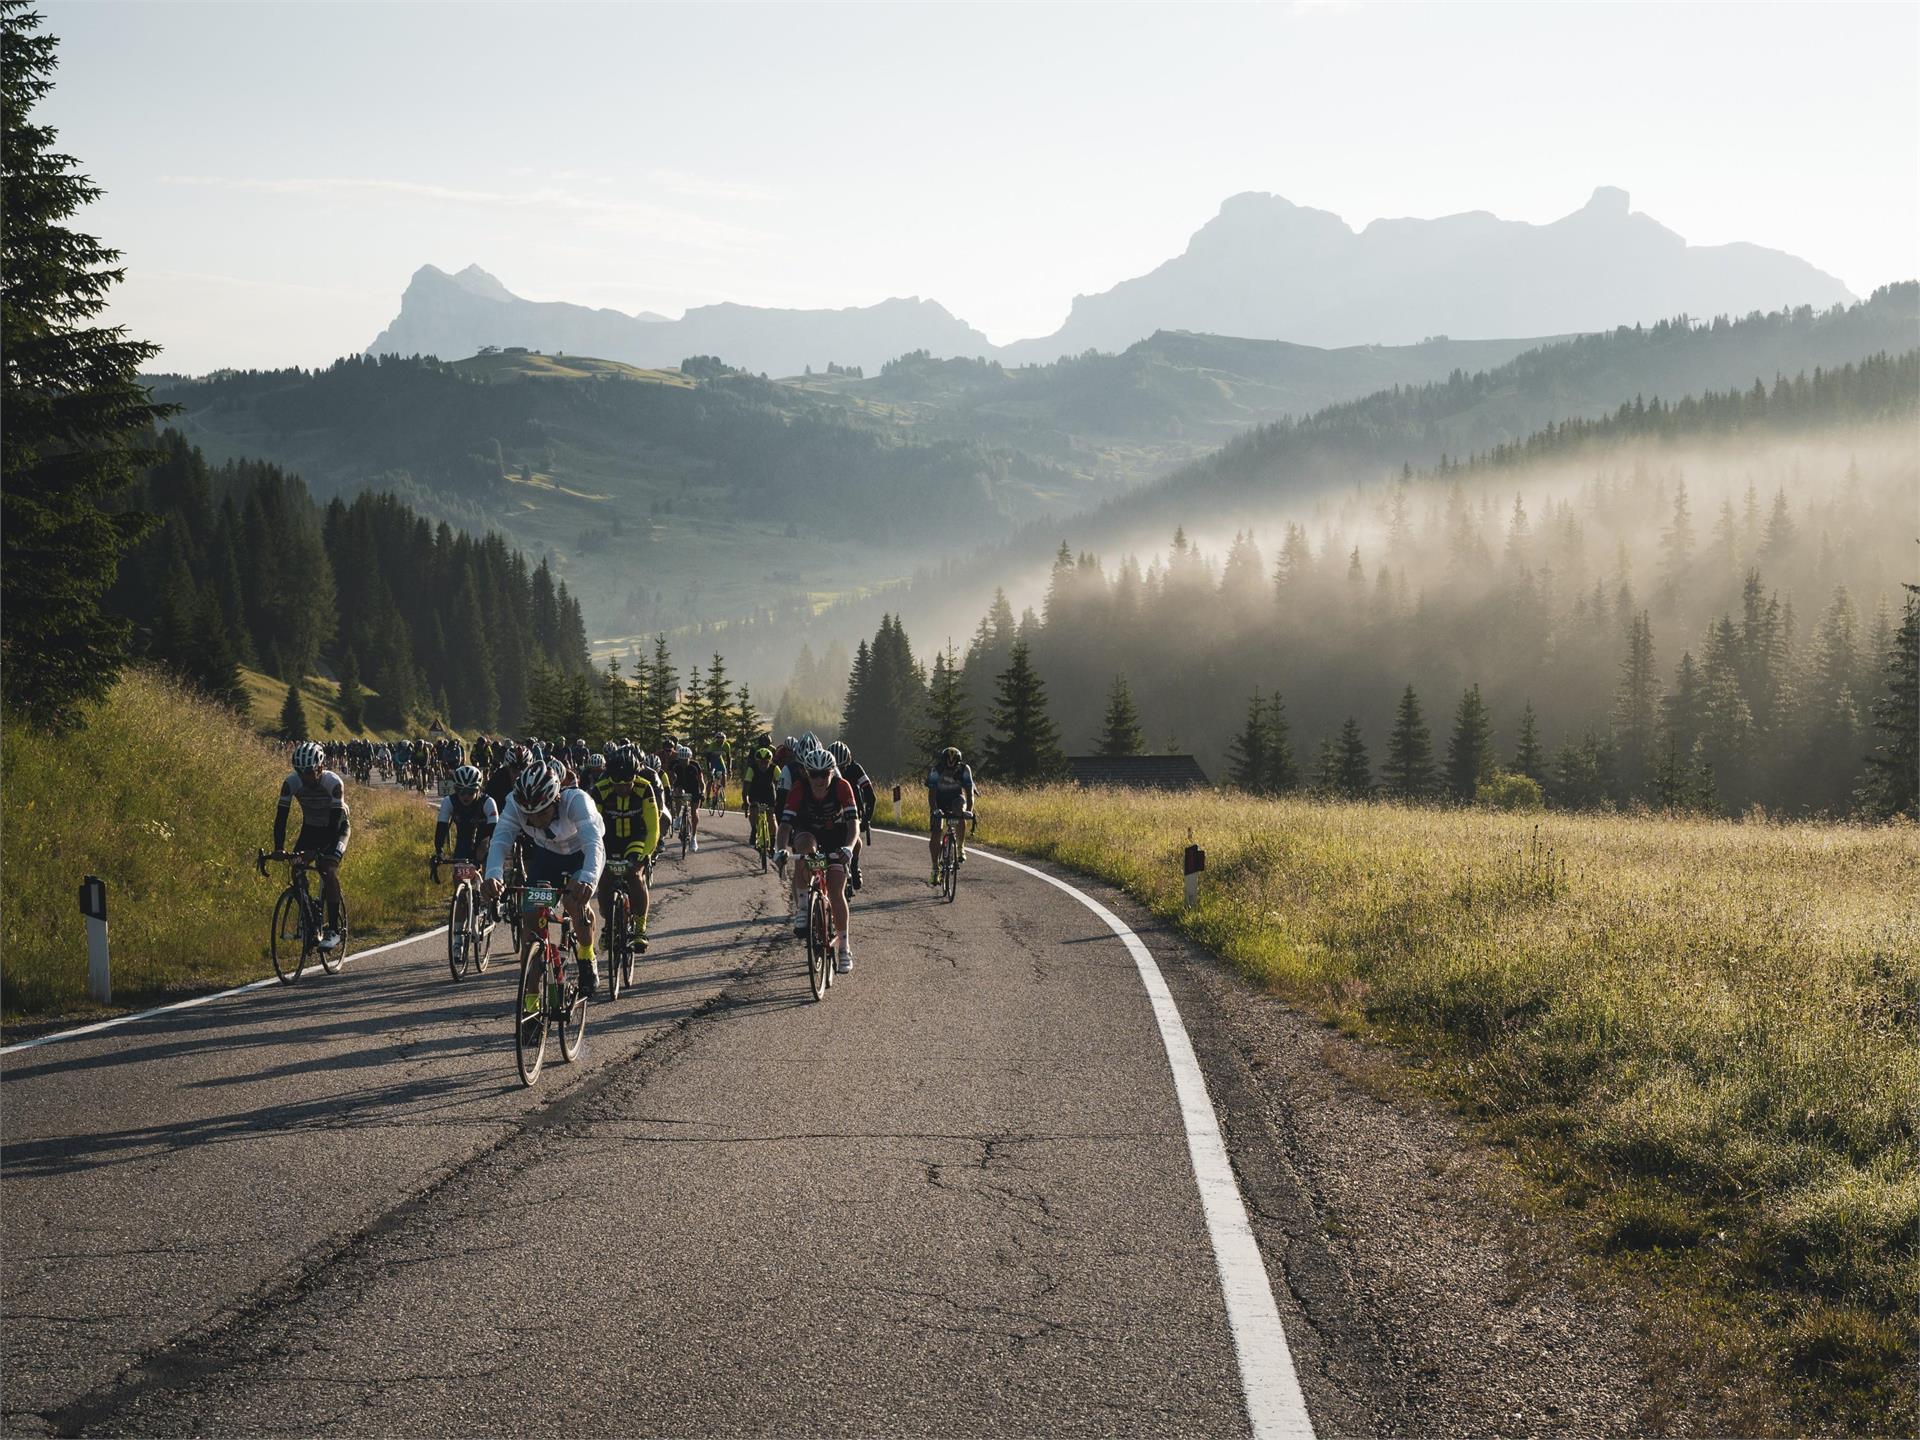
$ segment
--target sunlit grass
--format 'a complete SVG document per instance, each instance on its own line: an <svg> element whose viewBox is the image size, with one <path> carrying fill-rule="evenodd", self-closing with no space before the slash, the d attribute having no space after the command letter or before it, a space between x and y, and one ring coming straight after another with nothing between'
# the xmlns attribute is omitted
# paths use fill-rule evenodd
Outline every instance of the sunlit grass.
<svg viewBox="0 0 1920 1440"><path fill-rule="evenodd" d="M1436 1087L1498 1139L1601 1253L1662 1281L1723 1354L1755 1354L1794 1404L1798 1426L1912 1434L1920 1272L1920 829L1427 809L1054 788L983 795L979 838L1114 881L1287 1001L1419 1057ZM1209 857L1199 905L1184 911L1180 859L1189 826Z"/></svg>
<svg viewBox="0 0 1920 1440"><path fill-rule="evenodd" d="M121 681L82 733L54 741L9 725L0 737L0 795L5 823L0 838L0 1013L8 1022L92 1012L86 993L86 945L76 897L83 875L100 875L108 884L114 1008L272 974L265 947L275 884L258 878L252 850L270 845L274 805L288 765L236 718L150 671L132 671ZM431 816L415 795L349 785L354 830L343 875L358 947L380 935L395 934L432 914L424 857L430 847Z"/></svg>

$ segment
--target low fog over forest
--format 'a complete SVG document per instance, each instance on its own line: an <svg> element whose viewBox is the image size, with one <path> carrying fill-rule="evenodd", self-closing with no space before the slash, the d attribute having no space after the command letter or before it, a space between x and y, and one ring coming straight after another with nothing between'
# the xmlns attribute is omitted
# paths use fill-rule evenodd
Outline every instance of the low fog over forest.
<svg viewBox="0 0 1920 1440"><path fill-rule="evenodd" d="M979 742L1016 643L1025 640L1068 754L1097 749L1118 682L1137 708L1145 748L1196 752L1211 776L1265 788L1295 784L1438 797L1448 792L1448 746L1473 686L1491 727L1477 764L1530 774L1555 804L1846 812L1854 807L1901 608L1900 580L1914 571L1917 468L1909 402L1900 418L1823 423L1823 417L1880 410L1836 393L1869 382L1829 375L1706 406L1679 423L1664 406L1566 430L1489 458L1326 493L1223 535L1210 531L1206 509L1160 542L1093 552L1065 536L1039 599L1019 613L1003 593L954 648L971 719L963 745ZM880 760L917 758L922 734L906 725L862 737ZM944 671L945 634L914 633L914 665ZM832 677L801 674L789 706L821 705ZM1869 384L1911 394L1911 355ZM1350 718L1368 755L1363 783L1351 732L1337 739ZM1430 731L1432 772L1421 766L1420 725ZM898 647L890 628L872 648Z"/></svg>

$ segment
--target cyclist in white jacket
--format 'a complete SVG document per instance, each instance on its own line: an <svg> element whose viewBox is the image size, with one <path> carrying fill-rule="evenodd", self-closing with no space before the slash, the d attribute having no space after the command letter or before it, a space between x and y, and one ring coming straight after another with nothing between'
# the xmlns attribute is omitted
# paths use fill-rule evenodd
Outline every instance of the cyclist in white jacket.
<svg viewBox="0 0 1920 1440"><path fill-rule="evenodd" d="M562 886L563 903L574 927L583 989L590 995L598 988L592 940L596 932L592 898L605 863L604 823L589 793L563 785L560 766L550 763L529 765L519 776L494 832L486 863L482 895L489 902L500 894L506 864L516 842L522 841L527 884Z"/></svg>

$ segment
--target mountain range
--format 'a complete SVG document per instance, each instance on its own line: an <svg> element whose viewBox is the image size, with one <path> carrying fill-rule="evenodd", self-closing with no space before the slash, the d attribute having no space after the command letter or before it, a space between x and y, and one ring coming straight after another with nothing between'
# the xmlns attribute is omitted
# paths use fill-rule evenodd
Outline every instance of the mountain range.
<svg viewBox="0 0 1920 1440"><path fill-rule="evenodd" d="M1336 215L1260 192L1235 195L1192 238L1182 254L1101 294L1077 296L1065 324L1052 335L997 346L934 300L914 297L837 310L787 310L726 303L692 308L677 320L519 297L475 264L453 275L429 264L414 272L394 321L368 346L368 354L429 354L455 359L495 345L595 356L647 367L671 366L691 355L716 355L745 370L783 376L833 364L870 370L907 352L997 359L1009 364L1043 363L1089 350L1117 352L1159 331L1190 331L1328 347L1414 343L1434 335L1462 339L1569 334L1684 314L1706 317L1811 305L1822 308L1854 298L1836 278L1787 253L1745 243L1698 247L1630 206L1626 191L1601 186L1582 209L1545 225L1503 220L1484 211L1427 219L1378 219L1357 232Z"/></svg>

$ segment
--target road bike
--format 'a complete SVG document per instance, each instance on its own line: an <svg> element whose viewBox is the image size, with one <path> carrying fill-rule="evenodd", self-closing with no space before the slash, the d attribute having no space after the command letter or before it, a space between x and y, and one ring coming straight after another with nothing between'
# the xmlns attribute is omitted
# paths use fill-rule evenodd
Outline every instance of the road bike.
<svg viewBox="0 0 1920 1440"><path fill-rule="evenodd" d="M692 840L691 820L697 818L698 804L696 797L682 790L677 797L675 825L679 836L681 858L684 862Z"/></svg>
<svg viewBox="0 0 1920 1440"><path fill-rule="evenodd" d="M776 830L773 807L763 802L754 802L751 807L751 831L753 848L759 853L763 875L769 870L775 848Z"/></svg>
<svg viewBox="0 0 1920 1440"><path fill-rule="evenodd" d="M579 981L579 963L570 918L562 907L558 886L527 884L509 893L527 936L522 951L515 1013L516 1063L524 1086L536 1084L544 1061L550 1029L557 1029L561 1057L570 1062L578 1056L584 1039L587 1001ZM558 934L553 934L553 914L560 910Z"/></svg>
<svg viewBox="0 0 1920 1440"><path fill-rule="evenodd" d="M312 958L318 958L326 973L338 973L343 965L349 945L349 916L343 897L339 912L339 936L334 946L322 948L320 940L325 928L322 906L312 893L310 876L316 858L306 853L266 852L256 848L256 869L266 879L268 861L290 863L289 882L274 903L269 940L270 954L275 973L284 985L296 981Z"/></svg>
<svg viewBox="0 0 1920 1440"><path fill-rule="evenodd" d="M608 962L608 1000L615 1000L632 984L636 949L632 932L633 916L631 899L624 882L638 861L609 858L604 868L607 919L605 933Z"/></svg>
<svg viewBox="0 0 1920 1440"><path fill-rule="evenodd" d="M468 861L460 860L447 861L436 855L429 861L433 882L438 885L440 866L451 865L454 888L449 901L447 932L449 965L452 979L457 982L469 972L480 975L488 969L493 931L500 918L497 910L479 899L480 868Z"/></svg>
<svg viewBox="0 0 1920 1440"><path fill-rule="evenodd" d="M707 795L708 815L715 816L724 813L726 808L725 795L725 778L723 774L709 771L707 786Z"/></svg>
<svg viewBox="0 0 1920 1440"><path fill-rule="evenodd" d="M936 886L941 890L945 902L950 903L956 898L959 868L964 861L962 828L975 819L970 811L956 815L943 815L936 872Z"/></svg>
<svg viewBox="0 0 1920 1440"><path fill-rule="evenodd" d="M808 897L806 947L810 989L815 1001L822 1000L834 980L834 953L837 937L832 915L826 877L831 859L842 852L823 854L817 850L797 857L808 871Z"/></svg>

